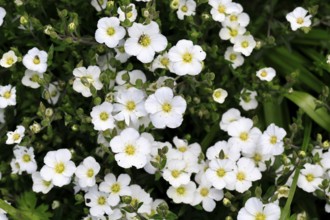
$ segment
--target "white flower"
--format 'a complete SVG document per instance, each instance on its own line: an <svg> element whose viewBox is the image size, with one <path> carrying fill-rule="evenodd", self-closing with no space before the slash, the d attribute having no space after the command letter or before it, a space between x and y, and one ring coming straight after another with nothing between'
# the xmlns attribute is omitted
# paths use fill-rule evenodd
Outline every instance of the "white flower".
<svg viewBox="0 0 330 220"><path fill-rule="evenodd" d="M232 65L233 69L235 69L240 66L242 66L244 62L244 57L240 54L242 53L236 52L235 51L234 52L233 47L228 47L226 51L224 56L227 61L231 62L231 67Z"/></svg>
<svg viewBox="0 0 330 220"><path fill-rule="evenodd" d="M257 128L253 126L253 121L250 119L246 118L242 118L229 124L227 132L231 137L230 141L231 139L234 143L235 147L236 147L240 148L243 153L249 153L253 151L253 150L256 146L258 140L261 135L261 131Z"/></svg>
<svg viewBox="0 0 330 220"><path fill-rule="evenodd" d="M16 104L16 87L12 87L11 85L8 85L4 86L0 86L0 108L6 108L8 106L15 106Z"/></svg>
<svg viewBox="0 0 330 220"><path fill-rule="evenodd" d="M106 0L91 0L91 5L99 12L104 9L105 9L108 1Z"/></svg>
<svg viewBox="0 0 330 220"><path fill-rule="evenodd" d="M104 102L100 105L94 106L90 114L92 118L92 122L94 126L94 129L96 130L105 131L103 130L111 129L115 128L114 119L112 115L113 106L111 103L107 102Z"/></svg>
<svg viewBox="0 0 330 220"><path fill-rule="evenodd" d="M157 128L163 128L167 127L171 128L175 128L179 127L182 123L183 119L183 113L185 112L187 104L185 100L180 96L173 96L173 92L170 88L166 87L158 88L155 93L149 96L145 102L145 108L148 113L150 113L150 118L153 125Z"/></svg>
<svg viewBox="0 0 330 220"><path fill-rule="evenodd" d="M115 98L116 104L115 102L113 111L118 113L114 113L114 118L119 121L125 120L126 125L130 125L130 121L134 124L138 124L138 118L148 115L144 107L144 101L145 95L143 91L135 88L136 87L131 87L127 90L122 90L116 93Z"/></svg>
<svg viewBox="0 0 330 220"><path fill-rule="evenodd" d="M250 110L255 109L258 107L258 101L256 99L257 93L258 92L245 89L242 89L241 94L240 101L239 103L242 108L246 111Z"/></svg>
<svg viewBox="0 0 330 220"><path fill-rule="evenodd" d="M252 35L243 35L235 38L235 40L234 44L233 49L235 52L239 52L246 56L249 56L252 52L256 45L256 41L254 39Z"/></svg>
<svg viewBox="0 0 330 220"><path fill-rule="evenodd" d="M11 131L7 132L7 137L6 144L15 144L13 143L19 144L24 136L25 128L25 127L20 125L18 126L17 126L15 131Z"/></svg>
<svg viewBox="0 0 330 220"><path fill-rule="evenodd" d="M126 33L125 29L124 28L120 26L120 21L118 18L114 17L103 17L105 18L101 18L98 22L97 27L98 28L95 33L95 38L98 43L105 43L109 48L113 48L117 46L120 40L124 38Z"/></svg>
<svg viewBox="0 0 330 220"><path fill-rule="evenodd" d="M119 166L125 168L129 168L133 166L139 169L145 166L148 161L149 154L151 150L151 144L148 139L144 138L145 137L140 136L139 132L132 128L126 128L119 135L112 138L110 142L110 146L112 150L115 154L115 158Z"/></svg>
<svg viewBox="0 0 330 220"><path fill-rule="evenodd" d="M74 163L70 160L71 158L71 152L67 149L60 149L56 151L49 151L44 158L44 161L45 165L41 168L40 173L41 177L46 181L50 181L56 186L63 187L61 186L66 185L70 183L72 175L73 175L76 169L76 167Z"/></svg>
<svg viewBox="0 0 330 220"><path fill-rule="evenodd" d="M20 146L16 145L13 150L16 161L16 163L18 163L20 168L20 172L26 171L29 175L30 174L34 173L37 169L37 164L34 158L35 157L34 153L34 149L32 147L28 148L23 146Z"/></svg>
<svg viewBox="0 0 330 220"><path fill-rule="evenodd" d="M173 186L176 187L189 183L191 174L186 171L186 164L184 161L180 160L169 160L168 163L167 167L163 170L163 178L167 181Z"/></svg>
<svg viewBox="0 0 330 220"><path fill-rule="evenodd" d="M194 200L194 196L196 191L196 185L194 182L190 181L190 182L184 185L181 185L177 187L171 186L169 188L166 193L168 197L172 199L174 203L181 203L192 204Z"/></svg>
<svg viewBox="0 0 330 220"><path fill-rule="evenodd" d="M166 37L161 34L160 33L159 27L157 23L152 20L149 24L145 25L138 23L133 23L132 27L128 28L129 37L126 41L124 46L126 53L137 57L137 59L143 63L149 63L154 59L155 52L159 52L164 50L168 44Z"/></svg>
<svg viewBox="0 0 330 220"><path fill-rule="evenodd" d="M305 191L311 193L309 192L313 192L318 189L319 189L319 185L322 183L323 179L323 177L322 177L324 173L323 168L319 165L315 165L307 163L304 165L304 169L301 169L300 174L298 178L297 185L299 187Z"/></svg>
<svg viewBox="0 0 330 220"><path fill-rule="evenodd" d="M211 12L212 18L216 21L221 22L225 20L226 14L229 14L235 11L242 10L241 8L243 8L238 4L232 3L232 0L209 0L208 3L208 4L212 6Z"/></svg>
<svg viewBox="0 0 330 220"><path fill-rule="evenodd" d="M223 26L230 26L234 24L234 23L238 23L240 26L245 27L249 24L250 20L249 15L245 13L240 10L237 10L238 8L237 6L236 10L231 10L233 11L230 14L226 15L226 17L224 21L222 23Z"/></svg>
<svg viewBox="0 0 330 220"><path fill-rule="evenodd" d="M237 37L241 36L242 35L246 32L246 29L238 24L239 23L235 23L229 26L222 27L219 33L219 37L223 40L230 40L231 43L234 43Z"/></svg>
<svg viewBox="0 0 330 220"><path fill-rule="evenodd" d="M15 158L13 158L10 163L10 164L12 171L13 174L17 174L21 175L22 173L22 171L21 171L19 163L17 163Z"/></svg>
<svg viewBox="0 0 330 220"><path fill-rule="evenodd" d="M236 121L241 118L240 111L234 108L232 108L228 110L222 115L221 120L219 124L220 128L224 131L227 131L228 125L233 122Z"/></svg>
<svg viewBox="0 0 330 220"><path fill-rule="evenodd" d="M58 101L60 94L58 82L53 82L46 86L46 87L43 92L43 98L45 98L49 104L55 105Z"/></svg>
<svg viewBox="0 0 330 220"><path fill-rule="evenodd" d="M203 50L199 45L193 45L193 41L183 39L183 40L178 41L176 45L171 48L168 53L169 60L170 60L173 66L172 67L172 71L176 74L181 76L182 75L198 75L202 70L203 65L203 61L206 57L206 53Z"/></svg>
<svg viewBox="0 0 330 220"><path fill-rule="evenodd" d="M237 220L254 220L259 219L276 220L280 219L281 211L280 207L276 204L275 203L271 203L264 205L258 198L254 197L252 197L246 201L245 206L242 208L240 210L237 217Z"/></svg>
<svg viewBox="0 0 330 220"><path fill-rule="evenodd" d="M211 182L208 181L204 179L201 183L197 189L195 193L193 204L196 205L200 203L202 203L202 206L204 210L208 212L212 212L215 208L216 206L216 202L214 201L220 201L224 196L224 194L222 190L214 189L212 186Z"/></svg>
<svg viewBox="0 0 330 220"><path fill-rule="evenodd" d="M177 15L180 20L183 20L184 18L184 16L188 16L195 15L196 6L196 2L193 0L180 0L179 3L178 8Z"/></svg>
<svg viewBox="0 0 330 220"><path fill-rule="evenodd" d="M234 189L238 192L242 193L246 191L252 186L252 182L261 179L262 176L261 173L256 167L253 161L253 160L246 158L243 157L237 161L237 168L236 166L234 170L234 174L236 177L236 181L234 184Z"/></svg>
<svg viewBox="0 0 330 220"><path fill-rule="evenodd" d="M265 153L269 153L276 156L282 154L284 150L284 146L283 139L286 135L286 131L282 128L279 127L272 123L273 124L270 124L261 136L259 142L263 149L264 154Z"/></svg>
<svg viewBox="0 0 330 220"><path fill-rule="evenodd" d="M157 56L154 60L151 65L150 70L154 72L155 70L159 68L162 69L167 69L173 72L172 68L172 64L170 60L169 59L168 54L166 51L165 53Z"/></svg>
<svg viewBox="0 0 330 220"><path fill-rule="evenodd" d="M21 81L22 81L22 84L28 87L34 88L35 89L40 87L39 80L43 78L44 77L43 73L41 73L27 69L25 72L25 74Z"/></svg>
<svg viewBox="0 0 330 220"><path fill-rule="evenodd" d="M286 19L290 22L291 28L294 31L302 27L310 27L311 25L311 19L312 15L310 15L306 16L308 12L307 10L301 7L297 7L291 12L286 15Z"/></svg>
<svg viewBox="0 0 330 220"><path fill-rule="evenodd" d="M218 141L212 146L207 149L206 154L207 159L211 160L216 159L220 159L220 155L221 151L222 151L224 158L222 159L229 159L234 162L235 162L239 159L241 155L240 153L240 149L234 146L233 145L231 140L228 144L226 141Z"/></svg>
<svg viewBox="0 0 330 220"><path fill-rule="evenodd" d="M2 7L0 7L0 26L2 26L4 17L6 16L6 10Z"/></svg>
<svg viewBox="0 0 330 220"><path fill-rule="evenodd" d="M330 64L330 54L328 55L327 55L326 59L327 59L326 63L329 64Z"/></svg>
<svg viewBox="0 0 330 220"><path fill-rule="evenodd" d="M75 172L75 174L78 178L78 183L82 188L86 187L90 187L94 186L96 182L95 177L98 173L100 170L100 166L93 157L89 156L90 157L85 158L83 162L78 166Z"/></svg>
<svg viewBox="0 0 330 220"><path fill-rule="evenodd" d="M134 184L135 185L131 185L130 187L132 194L131 193L132 201L133 203L137 204L142 202L143 203L142 205L137 211L142 214L143 213L150 213L151 209L152 199L148 193L138 185Z"/></svg>
<svg viewBox="0 0 330 220"><path fill-rule="evenodd" d="M7 52L3 54L3 55L0 61L0 65L5 68L8 68L15 64L17 61L17 56L16 56L14 51L11 50Z"/></svg>
<svg viewBox="0 0 330 220"><path fill-rule="evenodd" d="M131 22L134 22L136 20L137 16L137 11L135 5L131 3L132 4L130 4L126 6L118 7L117 12L119 16L119 20L121 21L125 21L125 19L127 19ZM121 9L124 8L124 11ZM125 10L127 10L126 12L125 14ZM130 10L128 9L131 8Z"/></svg>
<svg viewBox="0 0 330 220"><path fill-rule="evenodd" d="M136 81L139 80L141 80L143 84L144 83L146 82L146 75L140 70L133 70L128 72L124 70L117 73L116 78L115 80L118 85L125 85L126 83L130 83L132 85L136 85ZM123 75L128 74L128 78L130 79L124 79Z"/></svg>
<svg viewBox="0 0 330 220"><path fill-rule="evenodd" d="M1 125L5 123L5 109L1 108L0 109L0 128L1 126Z"/></svg>
<svg viewBox="0 0 330 220"><path fill-rule="evenodd" d="M276 75L276 70L271 67L267 68L263 68L259 70L258 70L256 74L259 79L265 81L271 81Z"/></svg>
<svg viewBox="0 0 330 220"><path fill-rule="evenodd" d="M124 43L125 45L125 40L121 40L118 44L118 46L114 48L116 52L115 59L121 62L121 63L125 63L131 55L127 54L125 50Z"/></svg>
<svg viewBox="0 0 330 220"><path fill-rule="evenodd" d="M233 188L233 184L235 181L235 175L233 171L236 167L235 163L231 160L227 159L222 160L218 159L212 159L209 164L209 168L206 170L205 175L208 181L212 183L213 187L214 187L219 190L226 188L230 190L234 189Z"/></svg>
<svg viewBox="0 0 330 220"><path fill-rule="evenodd" d="M30 70L42 73L46 72L47 68L47 63L48 55L45 51L37 49L35 46L34 48L30 49L26 55L24 55L22 62L25 67Z"/></svg>
<svg viewBox="0 0 330 220"><path fill-rule="evenodd" d="M93 187L85 194L85 203L89 208L90 206L90 210L89 210L91 215L97 217L101 217L105 215L103 214L112 214L113 211L107 201L108 194L97 190L97 185Z"/></svg>
<svg viewBox="0 0 330 220"><path fill-rule="evenodd" d="M90 66L86 69L85 67L80 67L76 68L73 70L73 74L75 77L75 79L73 83L73 89L78 92L82 94L84 97L88 97L92 96L92 94L90 90L90 86L94 86L95 90L99 90L103 88L103 85L99 79L101 71L99 67L97 66Z"/></svg>
<svg viewBox="0 0 330 220"><path fill-rule="evenodd" d="M120 202L120 196L124 196L125 195L129 196L132 194L131 190L129 186L131 179L129 175L127 174L120 174L117 179L114 174L109 173L104 177L104 181L100 183L99 188L100 191L105 192L110 194L108 198L107 199L108 204L112 206L117 206Z"/></svg>
<svg viewBox="0 0 330 220"><path fill-rule="evenodd" d="M109 52L105 54L100 56L97 55L96 60L97 58L97 63L100 68L102 71L110 69L111 71L115 72L116 69L110 65L110 61L113 56L114 56L112 52Z"/></svg>
<svg viewBox="0 0 330 220"><path fill-rule="evenodd" d="M39 193L37 192L42 192L43 194L47 194L53 187L53 185L51 181L47 181L43 180L40 174L40 172L35 172L33 173L32 174L33 185L32 188L33 191Z"/></svg>
<svg viewBox="0 0 330 220"><path fill-rule="evenodd" d="M263 147L263 146L258 143L257 143L256 147L253 149L248 153L243 153L243 155L244 157L249 158L254 161L254 162L256 166L260 171L264 171L267 169L266 164L265 162L274 159L272 156L274 156L270 153L265 153Z"/></svg>
<svg viewBox="0 0 330 220"><path fill-rule="evenodd" d="M213 91L213 93L212 98L213 96L213 100L221 104L222 103L223 103L228 95L228 92L225 90L221 88L219 88Z"/></svg>

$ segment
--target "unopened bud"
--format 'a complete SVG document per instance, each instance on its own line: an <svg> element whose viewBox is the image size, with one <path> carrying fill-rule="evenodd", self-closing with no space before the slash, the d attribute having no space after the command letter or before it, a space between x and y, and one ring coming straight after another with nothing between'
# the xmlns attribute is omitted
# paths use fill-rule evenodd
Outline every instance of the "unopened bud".
<svg viewBox="0 0 330 220"><path fill-rule="evenodd" d="M224 198L223 201L224 206L226 207L230 207L231 206L231 202L228 198Z"/></svg>
<svg viewBox="0 0 330 220"><path fill-rule="evenodd" d="M60 206L60 202L56 200L53 201L51 206L53 210L59 207Z"/></svg>
<svg viewBox="0 0 330 220"><path fill-rule="evenodd" d="M24 25L28 23L28 17L24 16L21 16L20 18L20 22L23 26Z"/></svg>
<svg viewBox="0 0 330 220"><path fill-rule="evenodd" d="M35 122L29 127L31 131L35 134L39 133L41 129L41 125L39 123Z"/></svg>
<svg viewBox="0 0 330 220"><path fill-rule="evenodd" d="M48 117L52 117L54 112L52 108L46 108L45 112L45 116Z"/></svg>

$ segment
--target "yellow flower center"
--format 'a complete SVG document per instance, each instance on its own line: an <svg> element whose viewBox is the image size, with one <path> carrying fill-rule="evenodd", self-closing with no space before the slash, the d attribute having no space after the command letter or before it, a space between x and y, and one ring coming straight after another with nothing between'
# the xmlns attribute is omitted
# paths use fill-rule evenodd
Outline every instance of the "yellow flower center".
<svg viewBox="0 0 330 220"><path fill-rule="evenodd" d="M177 194L182 195L184 195L186 190L182 185L180 188L179 186L176 190Z"/></svg>
<svg viewBox="0 0 330 220"><path fill-rule="evenodd" d="M200 190L200 194L204 197L205 197L209 194L209 190L207 188L203 188Z"/></svg>
<svg viewBox="0 0 330 220"><path fill-rule="evenodd" d="M12 65L14 63L14 59L12 57L8 57L10 58L7 58L6 64L8 65Z"/></svg>
<svg viewBox="0 0 330 220"><path fill-rule="evenodd" d="M133 101L128 101L126 105L126 108L130 111L131 111L135 110L136 106L135 102Z"/></svg>
<svg viewBox="0 0 330 220"><path fill-rule="evenodd" d="M24 154L22 159L23 159L24 162L27 163L31 161L31 158L29 154Z"/></svg>
<svg viewBox="0 0 330 220"><path fill-rule="evenodd" d="M176 170L172 170L174 171L171 171L171 175L175 178L176 178L180 175L180 171Z"/></svg>
<svg viewBox="0 0 330 220"><path fill-rule="evenodd" d="M171 111L172 107L169 103L164 103L162 106L162 110L167 113L169 113Z"/></svg>
<svg viewBox="0 0 330 220"><path fill-rule="evenodd" d="M130 18L134 15L133 14L132 12L128 12L127 14L126 12L126 17L129 19Z"/></svg>
<svg viewBox="0 0 330 220"><path fill-rule="evenodd" d="M146 47L150 45L151 44L151 40L149 36L144 34L142 35L141 35L138 41L138 43L144 47Z"/></svg>
<svg viewBox="0 0 330 220"><path fill-rule="evenodd" d="M131 156L135 154L135 150L136 150L134 146L132 145L127 145L125 148L125 153L130 156Z"/></svg>
<svg viewBox="0 0 330 220"><path fill-rule="evenodd" d="M226 7L223 5L219 5L218 8L218 12L223 14L224 12L225 14Z"/></svg>
<svg viewBox="0 0 330 220"><path fill-rule="evenodd" d="M221 96L221 91L218 90L214 92L214 96L217 98L220 98Z"/></svg>
<svg viewBox="0 0 330 220"><path fill-rule="evenodd" d="M183 54L182 58L185 63L191 63L192 59L193 58L191 53L187 52L184 54Z"/></svg>
<svg viewBox="0 0 330 220"><path fill-rule="evenodd" d="M90 178L94 176L94 170L90 168L91 169L88 169L87 173L87 177Z"/></svg>
<svg viewBox="0 0 330 220"><path fill-rule="evenodd" d="M260 154L256 153L253 157L253 160L257 163L261 161L262 160L262 156Z"/></svg>
<svg viewBox="0 0 330 220"><path fill-rule="evenodd" d="M63 173L65 169L65 167L63 163L61 162L59 163L57 163L55 167L55 172L59 174Z"/></svg>
<svg viewBox="0 0 330 220"><path fill-rule="evenodd" d="M296 19L296 22L299 24L303 24L304 20L302 17L300 17Z"/></svg>
<svg viewBox="0 0 330 220"><path fill-rule="evenodd" d="M21 136L19 135L21 134L15 133L13 135L13 140L15 141L19 140Z"/></svg>
<svg viewBox="0 0 330 220"><path fill-rule="evenodd" d="M249 46L249 42L247 41L243 41L241 44L241 45L243 48L247 48Z"/></svg>
<svg viewBox="0 0 330 220"><path fill-rule="evenodd" d="M216 172L218 177L222 177L225 176L226 172L223 168L219 168Z"/></svg>
<svg viewBox="0 0 330 220"><path fill-rule="evenodd" d="M312 174L307 174L306 176L306 180L309 182L313 181L314 179L314 175Z"/></svg>
<svg viewBox="0 0 330 220"><path fill-rule="evenodd" d="M113 27L109 27L107 30L107 34L110 36L113 36L116 32L114 28Z"/></svg>
<svg viewBox="0 0 330 220"><path fill-rule="evenodd" d="M164 57L160 60L160 62L161 64L166 67L169 65L169 59Z"/></svg>
<svg viewBox="0 0 330 220"><path fill-rule="evenodd" d="M236 60L237 56L236 54L232 53L231 55L230 53L229 59L232 61Z"/></svg>
<svg viewBox="0 0 330 220"><path fill-rule="evenodd" d="M238 20L238 17L235 15L231 15L230 17L230 21L232 21L233 22Z"/></svg>
<svg viewBox="0 0 330 220"><path fill-rule="evenodd" d="M179 147L178 146L178 150L183 153L187 151L187 147L183 146Z"/></svg>
<svg viewBox="0 0 330 220"><path fill-rule="evenodd" d="M238 172L236 176L239 181L241 181L245 180L245 173L241 172Z"/></svg>
<svg viewBox="0 0 330 220"><path fill-rule="evenodd" d="M38 74L36 74L32 75L33 76L29 79L33 82L38 82L40 78Z"/></svg>
<svg viewBox="0 0 330 220"><path fill-rule="evenodd" d="M184 4L181 8L181 11L185 13L188 11L188 7L185 5Z"/></svg>
<svg viewBox="0 0 330 220"><path fill-rule="evenodd" d="M233 37L237 36L238 34L238 33L237 29L231 29L230 32L230 36Z"/></svg>
<svg viewBox="0 0 330 220"><path fill-rule="evenodd" d="M11 96L11 92L10 91L6 91L3 95L3 96L5 99L9 99Z"/></svg>
<svg viewBox="0 0 330 220"><path fill-rule="evenodd" d="M116 193L118 193L121 189L121 188L120 184L116 183L112 185L111 188L111 192Z"/></svg>
<svg viewBox="0 0 330 220"><path fill-rule="evenodd" d="M275 144L277 143L277 137L275 136L271 136L270 141L270 143L274 145Z"/></svg>
<svg viewBox="0 0 330 220"><path fill-rule="evenodd" d="M33 60L33 63L37 65L38 64L40 64L40 58L37 56L35 56Z"/></svg>
<svg viewBox="0 0 330 220"><path fill-rule="evenodd" d="M266 220L266 218L265 214L258 212L255 217L255 220Z"/></svg>
<svg viewBox="0 0 330 220"><path fill-rule="evenodd" d="M106 121L109 117L109 114L106 112L101 112L99 116L102 121Z"/></svg>
<svg viewBox="0 0 330 220"><path fill-rule="evenodd" d="M100 196L98 199L97 203L100 205L105 205L106 201L106 198L104 196Z"/></svg>
<svg viewBox="0 0 330 220"><path fill-rule="evenodd" d="M268 75L266 71L262 71L260 75L263 77L266 77Z"/></svg>
<svg viewBox="0 0 330 220"><path fill-rule="evenodd" d="M242 141L246 141L247 140L249 136L248 137L248 133L244 132L242 132L239 137Z"/></svg>

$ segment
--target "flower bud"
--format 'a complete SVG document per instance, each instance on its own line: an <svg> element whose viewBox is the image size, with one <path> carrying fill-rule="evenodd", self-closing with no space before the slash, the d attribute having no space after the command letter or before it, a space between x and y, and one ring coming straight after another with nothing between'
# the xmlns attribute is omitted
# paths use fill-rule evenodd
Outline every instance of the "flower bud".
<svg viewBox="0 0 330 220"><path fill-rule="evenodd" d="M35 134L39 133L41 129L41 125L39 123L35 122L30 126L29 125L30 130Z"/></svg>
<svg viewBox="0 0 330 220"><path fill-rule="evenodd" d="M52 108L46 108L45 112L45 116L48 117L52 117L54 112Z"/></svg>
<svg viewBox="0 0 330 220"><path fill-rule="evenodd" d="M23 26L24 25L28 23L28 17L26 16L21 16L20 18L20 22Z"/></svg>
<svg viewBox="0 0 330 220"><path fill-rule="evenodd" d="M51 206L53 210L59 207L60 206L60 202L57 200L55 200L53 201Z"/></svg>

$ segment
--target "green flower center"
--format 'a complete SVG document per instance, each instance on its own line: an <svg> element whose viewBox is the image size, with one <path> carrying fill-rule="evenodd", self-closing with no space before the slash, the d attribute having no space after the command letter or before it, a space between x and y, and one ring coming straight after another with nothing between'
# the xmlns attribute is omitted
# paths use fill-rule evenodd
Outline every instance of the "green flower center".
<svg viewBox="0 0 330 220"><path fill-rule="evenodd" d="M300 18L297 18L296 22L299 24L303 24L304 20L302 17L298 17Z"/></svg>
<svg viewBox="0 0 330 220"><path fill-rule="evenodd" d="M185 5L184 4L181 8L181 11L185 13L188 11L188 7Z"/></svg>
<svg viewBox="0 0 330 220"><path fill-rule="evenodd" d="M133 101L128 101L126 105L126 108L130 111L131 111L135 110L136 106L135 102Z"/></svg>
<svg viewBox="0 0 330 220"><path fill-rule="evenodd" d="M176 170L172 170L174 171L171 171L171 175L175 178L176 178L180 175L180 171Z"/></svg>
<svg viewBox="0 0 330 220"><path fill-rule="evenodd" d="M186 190L182 185L180 188L179 186L176 190L177 194L182 195L184 195L186 191Z"/></svg>
<svg viewBox="0 0 330 220"><path fill-rule="evenodd" d="M270 143L274 145L275 144L277 143L277 137L275 136L271 136L270 141Z"/></svg>
<svg viewBox="0 0 330 220"><path fill-rule="evenodd" d="M111 191L114 193L118 193L121 189L121 188L120 184L116 183L111 186Z"/></svg>
<svg viewBox="0 0 330 220"><path fill-rule="evenodd" d="M236 60L237 56L238 55L231 53L233 54L230 54L229 58L231 61Z"/></svg>
<svg viewBox="0 0 330 220"><path fill-rule="evenodd" d="M99 117L100 117L101 120L104 121L108 120L109 116L110 115L106 112L101 112Z"/></svg>
<svg viewBox="0 0 330 220"><path fill-rule="evenodd" d="M13 136L13 140L15 141L19 140L20 136L21 138L20 134L16 133L14 133Z"/></svg>
<svg viewBox="0 0 330 220"><path fill-rule="evenodd" d="M247 48L249 46L249 42L247 41L243 41L241 44L241 45L243 48Z"/></svg>
<svg viewBox="0 0 330 220"><path fill-rule="evenodd" d="M200 194L204 197L205 197L209 194L209 190L207 188L203 188L200 190Z"/></svg>
<svg viewBox="0 0 330 220"><path fill-rule="evenodd" d="M223 168L219 168L216 172L218 177L222 177L225 176L226 172Z"/></svg>
<svg viewBox="0 0 330 220"><path fill-rule="evenodd" d="M144 34L142 35L141 35L138 41L138 43L144 47L148 47L151 43L151 40L149 36Z"/></svg>
<svg viewBox="0 0 330 220"><path fill-rule="evenodd" d="M37 65L38 64L40 64L40 58L37 56L35 56L33 60L33 63Z"/></svg>
<svg viewBox="0 0 330 220"><path fill-rule="evenodd" d="M33 74L31 78L30 78L32 82L38 82L40 78L38 74L34 74L34 76Z"/></svg>
<svg viewBox="0 0 330 220"><path fill-rule="evenodd" d="M107 30L107 34L110 36L113 36L116 32L114 28L113 27L109 27Z"/></svg>
<svg viewBox="0 0 330 220"><path fill-rule="evenodd" d="M310 174L306 175L306 179L309 183L310 182L314 180L314 175L313 174Z"/></svg>
<svg viewBox="0 0 330 220"><path fill-rule="evenodd" d="M106 201L106 198L104 196L100 196L97 201L98 204L101 205L105 205Z"/></svg>
<svg viewBox="0 0 330 220"><path fill-rule="evenodd" d="M26 154L24 154L22 159L23 159L24 162L27 163L31 161L31 159L30 155Z"/></svg>
<svg viewBox="0 0 330 220"><path fill-rule="evenodd" d="M245 177L245 173L241 172L238 172L236 176L239 181L241 181L245 180L246 176Z"/></svg>

